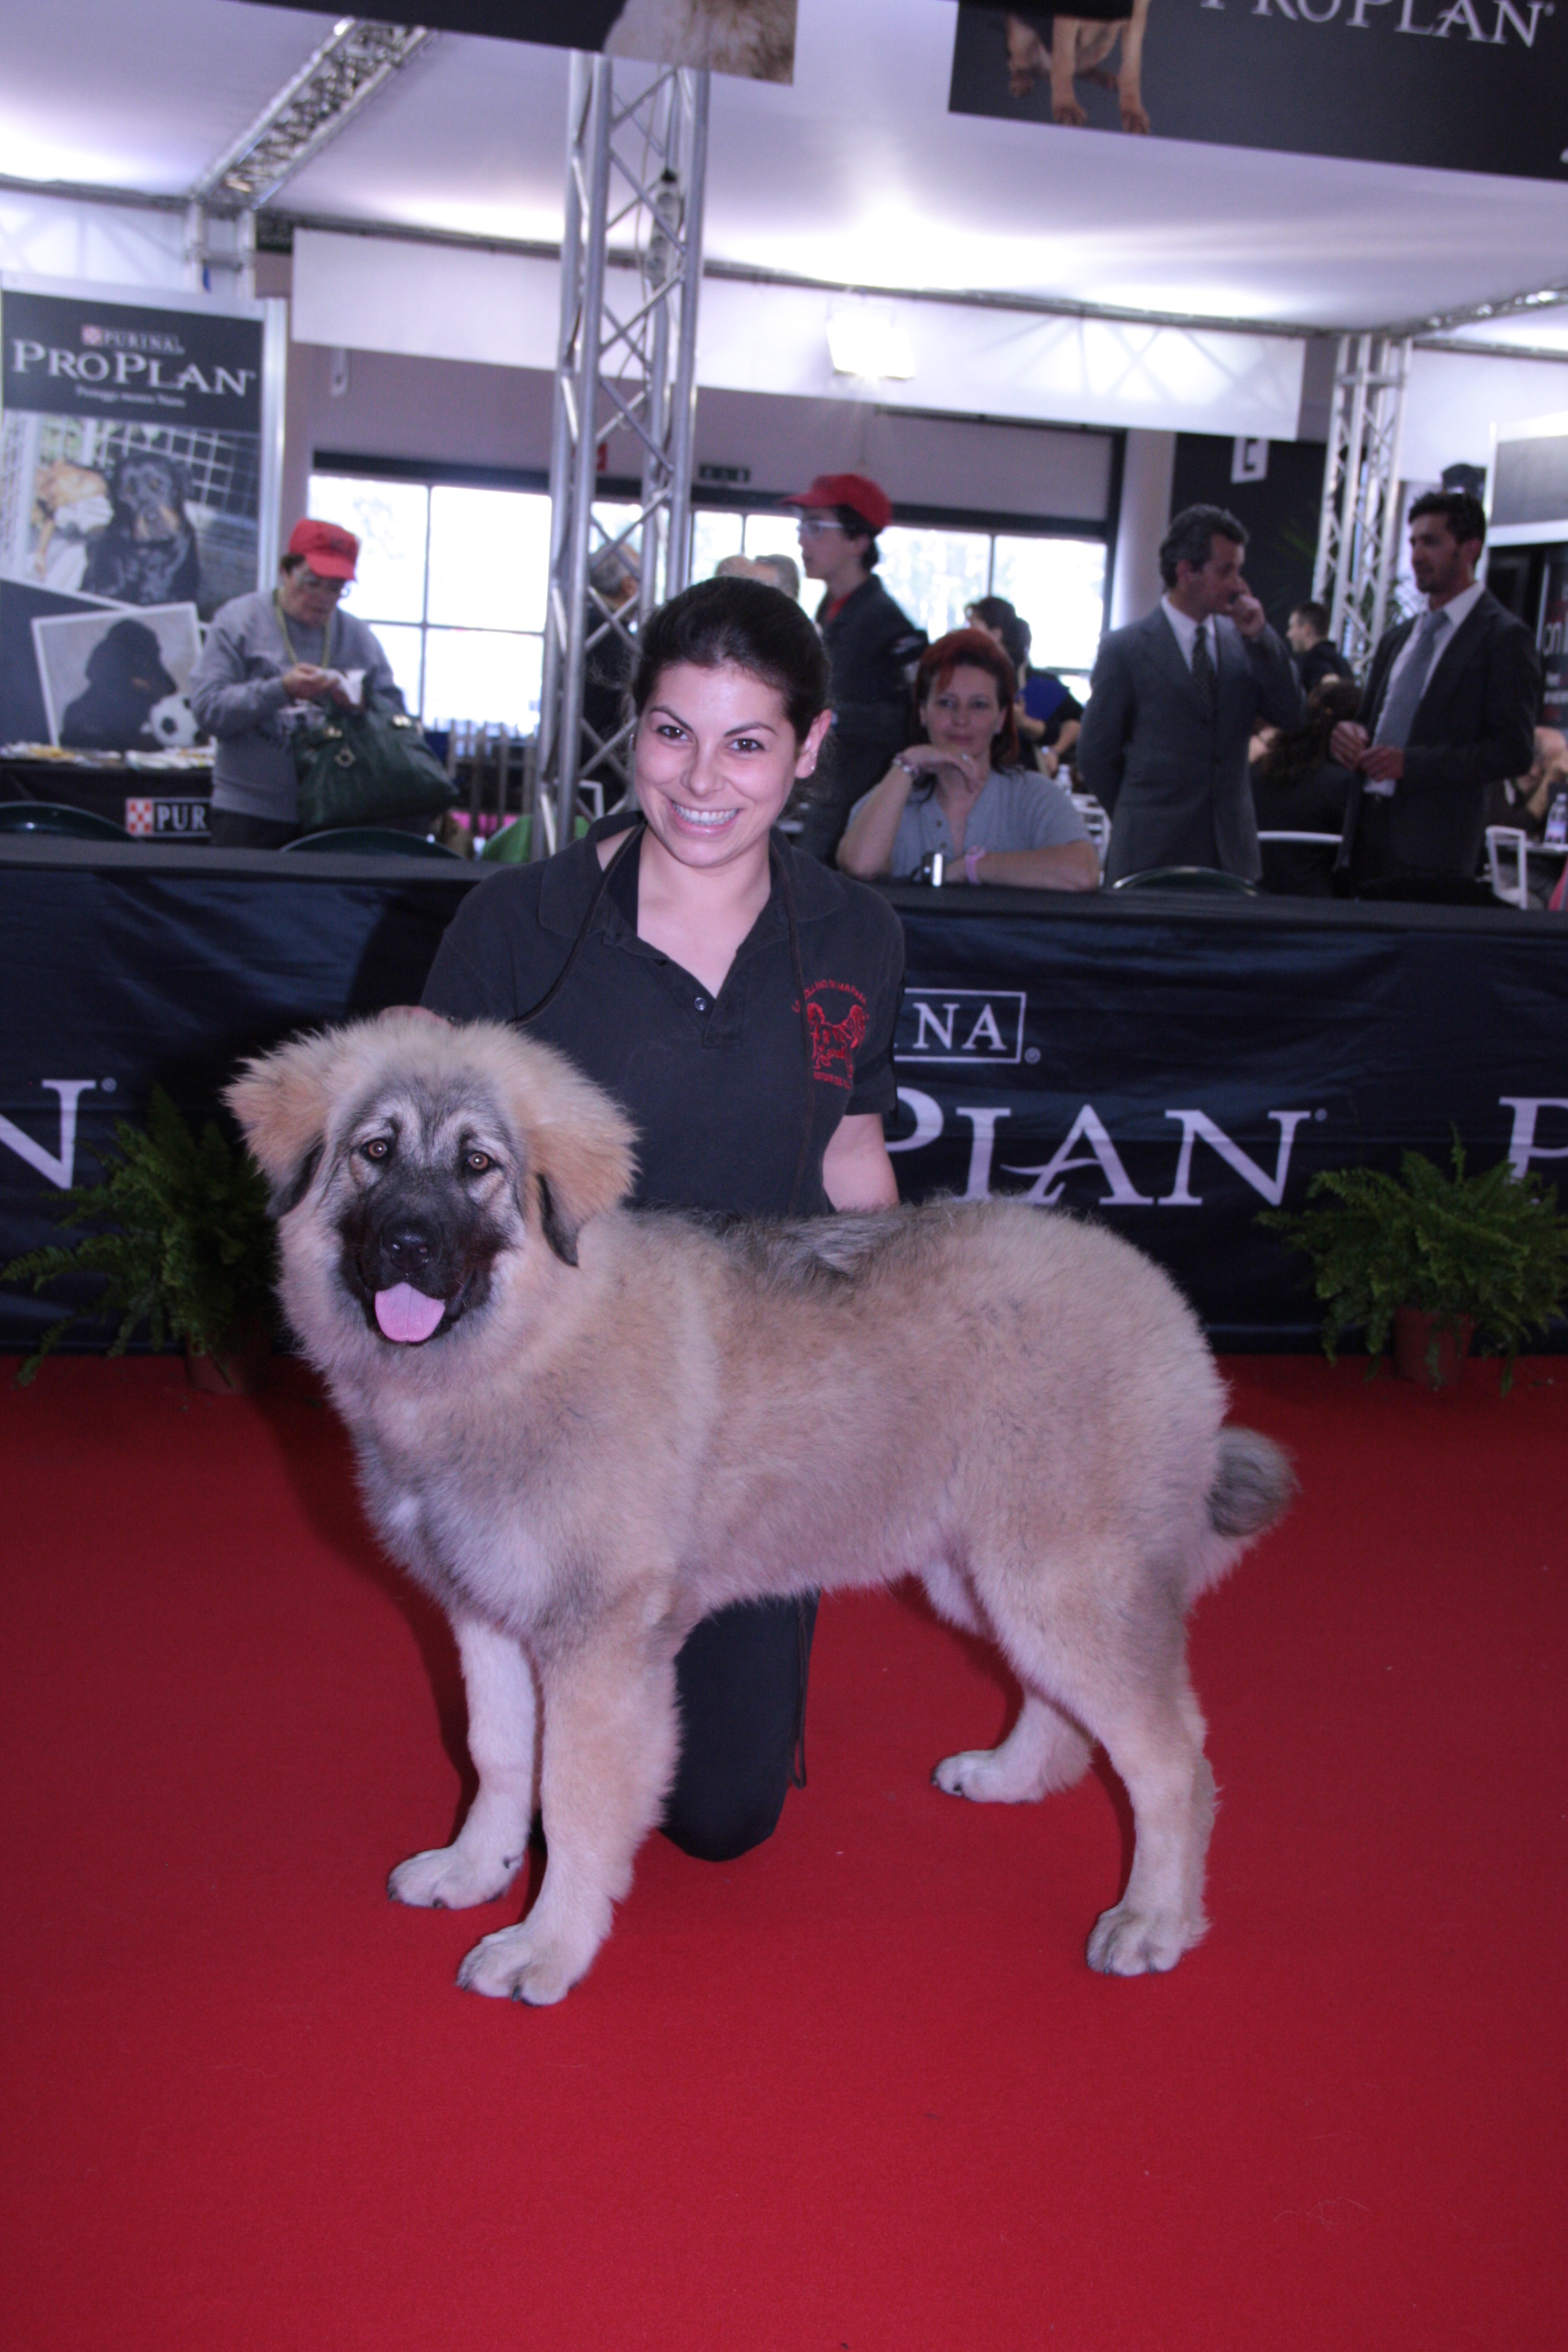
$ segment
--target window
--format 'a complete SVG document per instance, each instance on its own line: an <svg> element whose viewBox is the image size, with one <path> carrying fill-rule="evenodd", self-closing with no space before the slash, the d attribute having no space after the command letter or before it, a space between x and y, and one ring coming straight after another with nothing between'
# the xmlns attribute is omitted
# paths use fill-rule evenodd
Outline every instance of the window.
<svg viewBox="0 0 1568 2352"><path fill-rule="evenodd" d="M1083 698L1105 621L1106 545L1104 540L893 524L879 534L879 579L931 639L963 625L965 607L988 593L1010 600L1033 631L1031 667L1057 672ZM692 578L708 577L725 553L799 552L793 516L779 512L732 512L703 508L694 515ZM806 583L802 594L809 610L815 603L814 583Z"/></svg>
<svg viewBox="0 0 1568 2352"><path fill-rule="evenodd" d="M461 720L532 732L539 717L550 544L550 500L545 493L316 472L310 477L309 513L354 530L363 542L357 577L344 602L376 632L409 707L429 726ZM1081 695L1104 623L1106 547L1102 540L896 524L881 532L879 578L932 639L963 625L965 605L990 593L1009 598L1033 629L1033 667L1058 671ZM692 578L706 578L726 554L799 553L793 511L737 511L703 506L692 517ZM634 504L606 500L595 506L595 553L621 539L635 562L640 551ZM812 583L802 591L808 611L816 602Z"/></svg>

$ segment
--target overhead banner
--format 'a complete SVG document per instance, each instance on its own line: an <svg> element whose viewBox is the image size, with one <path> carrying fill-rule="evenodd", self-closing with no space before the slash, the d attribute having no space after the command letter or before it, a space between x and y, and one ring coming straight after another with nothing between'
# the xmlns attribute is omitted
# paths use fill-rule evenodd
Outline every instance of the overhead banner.
<svg viewBox="0 0 1568 2352"><path fill-rule="evenodd" d="M784 83L793 81L797 0L428 0L417 11L420 25L437 28ZM302 8L319 16L315 0L272 0L272 5Z"/></svg>
<svg viewBox="0 0 1568 2352"><path fill-rule="evenodd" d="M233 313L209 304L132 303L88 287L42 289L5 279L0 293L0 741L121 753L177 751L198 740L187 691L203 624L223 603L260 584L266 320L260 308Z"/></svg>
<svg viewBox="0 0 1568 2352"><path fill-rule="evenodd" d="M959 10L950 100L952 111L1052 125L1509 176L1568 180L1568 10L1551 0L1094 0L1071 17L1031 7L1010 10L963 2Z"/></svg>
<svg viewBox="0 0 1568 2352"><path fill-rule="evenodd" d="M1553 917L1426 909L1299 911L1264 903L1222 913L1095 902L1047 913L962 910L969 893L897 892L909 961L896 1045L899 1116L889 1135L902 1196L1003 1197L1102 1220L1170 1270L1223 1346L1311 1348L1320 1320L1302 1262L1256 1221L1265 1207L1300 1208L1317 1170L1365 1163L1394 1169L1407 1148L1446 1163L1455 1126L1478 1169L1499 1161L1568 1177L1568 931ZM191 1107L211 1102L237 1061L294 1030L418 997L442 929L478 877L460 869L408 881L343 879L321 859L234 859L204 851L199 873L151 847L72 862L0 862L0 929L7 942L10 1018L0 1031L0 1263L43 1243L65 1187L89 1177L118 1117L141 1118L155 1081ZM0 1290L0 1348L30 1344L52 1317L47 1302Z"/></svg>

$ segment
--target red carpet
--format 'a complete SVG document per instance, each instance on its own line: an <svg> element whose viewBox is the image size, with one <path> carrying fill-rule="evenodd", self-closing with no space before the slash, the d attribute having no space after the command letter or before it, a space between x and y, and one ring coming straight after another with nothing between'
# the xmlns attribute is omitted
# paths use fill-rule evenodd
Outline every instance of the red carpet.
<svg viewBox="0 0 1568 2352"><path fill-rule="evenodd" d="M457 1994L458 1957L516 1903L466 1916L399 1911L380 1892L390 1863L447 1834L458 1802L456 1674L444 1633L380 1564L357 1517L338 1429L289 1365L274 1396L251 1404L193 1395L175 1362L61 1361L0 1402L5 1461L7 2149L3 2339L12 2352L1545 2352L1568 2341L1562 2243L1563 1855L1562 1782L1568 1360L1524 1365L1510 1399L1484 1367L1450 1400L1303 1359L1237 1363L1237 1412L1297 1448L1305 1492L1292 1517L1197 1614L1193 1653L1224 1800L1213 1855L1210 1940L1169 1979L1108 1983L1085 1969L1083 1938L1122 1869L1123 1807L1099 1777L1039 1808L965 1808L926 1785L937 1756L996 1736L1008 1701L993 1666L899 1597L830 1601L819 1631L809 1727L811 1780L768 1849L713 1869L652 1840L606 1952L563 2007L534 2013Z"/></svg>

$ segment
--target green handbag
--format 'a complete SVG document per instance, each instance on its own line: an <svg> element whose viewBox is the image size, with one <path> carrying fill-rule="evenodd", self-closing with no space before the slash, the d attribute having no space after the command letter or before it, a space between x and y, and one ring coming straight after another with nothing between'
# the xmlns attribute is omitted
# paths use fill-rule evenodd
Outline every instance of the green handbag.
<svg viewBox="0 0 1568 2352"><path fill-rule="evenodd" d="M375 824L449 810L459 797L458 786L430 751L418 722L405 713L376 709L354 710L329 703L290 730L290 744L298 782L298 821L303 833ZM274 610L290 663L298 659L279 601L274 594ZM329 617L324 635L321 667L330 667L333 615Z"/></svg>
<svg viewBox="0 0 1568 2352"><path fill-rule="evenodd" d="M334 708L292 730L292 746L299 787L299 822L304 833L379 823L449 810L459 797L458 786L428 748L418 722L404 713L375 709L360 711Z"/></svg>

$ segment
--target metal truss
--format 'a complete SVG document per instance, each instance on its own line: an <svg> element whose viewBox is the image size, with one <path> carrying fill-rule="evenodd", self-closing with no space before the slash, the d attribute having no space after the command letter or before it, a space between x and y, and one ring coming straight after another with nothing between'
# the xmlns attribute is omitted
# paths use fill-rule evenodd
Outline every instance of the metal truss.
<svg viewBox="0 0 1568 2352"><path fill-rule="evenodd" d="M1411 347L1410 338L1364 332L1340 337L1312 594L1330 604L1329 635L1359 671L1363 670L1384 629L1398 546L1401 518L1399 464L1403 412Z"/></svg>
<svg viewBox="0 0 1568 2352"><path fill-rule="evenodd" d="M533 855L570 839L575 816L619 797L629 785L629 725L621 719L618 688L629 680L640 623L688 582L698 318L710 76L575 54L572 61L559 337L551 458L552 539L536 773L541 822L534 824ZM601 450L612 436L630 437L637 452L641 488L630 511L608 520L595 509ZM593 678L616 697L603 733L584 718L584 686Z"/></svg>
<svg viewBox="0 0 1568 2352"><path fill-rule="evenodd" d="M242 292L253 286L256 213L330 143L389 79L437 36L426 29L348 18L337 21L334 29L234 142L204 171L188 193L186 260L194 282L200 284L213 267L233 271ZM213 239L208 212L236 215L232 245Z"/></svg>

